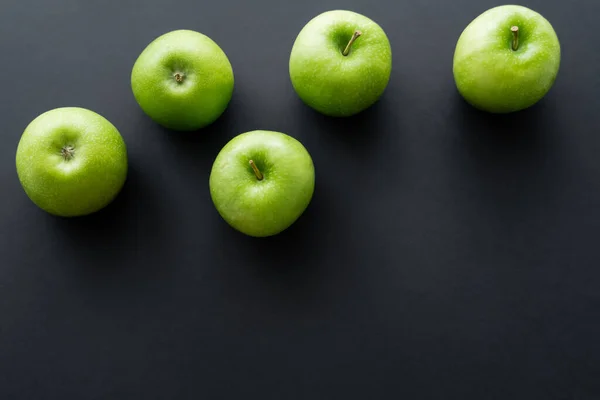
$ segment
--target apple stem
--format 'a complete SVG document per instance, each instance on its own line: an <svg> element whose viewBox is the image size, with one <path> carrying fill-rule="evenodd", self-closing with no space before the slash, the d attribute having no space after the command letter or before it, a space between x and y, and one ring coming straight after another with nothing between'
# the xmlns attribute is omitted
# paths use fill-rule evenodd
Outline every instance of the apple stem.
<svg viewBox="0 0 600 400"><path fill-rule="evenodd" d="M175 73L174 76L175 80L179 83L183 82L184 78L184 75L180 73Z"/></svg>
<svg viewBox="0 0 600 400"><path fill-rule="evenodd" d="M519 30L518 26L513 26L512 25L511 30L513 34L512 50L515 51L518 49L519 45Z"/></svg>
<svg viewBox="0 0 600 400"><path fill-rule="evenodd" d="M252 159L251 161L250 159L249 163L253 170L258 180L262 180L263 179L263 175L262 174Z"/></svg>
<svg viewBox="0 0 600 400"><path fill-rule="evenodd" d="M73 158L74 156L74 150L75 150L73 146L68 145L68 146L63 147L61 150L61 154L63 158L67 161Z"/></svg>
<svg viewBox="0 0 600 400"><path fill-rule="evenodd" d="M355 31L349 42L343 52L342 51L343 56L347 56L349 54L351 46L355 41L356 39L362 35L362 32L357 30L358 31Z"/></svg>

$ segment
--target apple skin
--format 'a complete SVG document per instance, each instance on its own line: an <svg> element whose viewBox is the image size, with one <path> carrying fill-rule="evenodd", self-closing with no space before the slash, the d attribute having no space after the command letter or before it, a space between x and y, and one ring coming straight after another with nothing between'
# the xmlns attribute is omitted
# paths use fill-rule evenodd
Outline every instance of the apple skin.
<svg viewBox="0 0 600 400"><path fill-rule="evenodd" d="M126 144L116 127L99 114L86 109L74 107L65 107L48 111L35 118L27 127L21 137L16 151L16 168L21 185L30 199L40 208L53 215L64 217L84 216L98 211L111 203L121 190L126 180L128 165ZM66 148L73 158L66 159L64 153Z"/></svg>
<svg viewBox="0 0 600 400"><path fill-rule="evenodd" d="M297 139L280 132L256 130L238 135L226 144L215 159L211 172L209 182L211 198L219 214L230 226L247 235L255 237L265 237L275 235L285 230L297 220L308 206L314 193L315 173L312 159L305 147ZM263 179L259 180L250 164L251 159L263 175Z"/></svg>
<svg viewBox="0 0 600 400"><path fill-rule="evenodd" d="M462 33L456 45L453 63L453 71L457 89L467 102L476 108L492 113L507 113L519 111L531 107L544 97L554 84L559 70L561 59L561 47L557 36L551 24L540 14L525 7L514 5L506 5L489 9L471 22ZM510 29L514 26L519 28L519 44L516 52L512 48L514 34Z"/></svg>
<svg viewBox="0 0 600 400"><path fill-rule="evenodd" d="M192 131L208 126L218 119L226 109L231 99L234 87L233 69L227 56L219 46L206 35L190 30L177 30L165 34L157 38L148 45L139 56L133 67L131 75L131 87L137 102L144 112L157 123L169 129L177 131Z"/></svg>
<svg viewBox="0 0 600 400"><path fill-rule="evenodd" d="M304 103L323 114L334 117L346 117L359 113L373 105L383 94L389 82L392 66L392 51L387 35L377 23L365 16L351 11L341 10L326 11L315 17L304 26L294 42L289 61L289 72L292 84L296 92ZM343 52L356 30L362 33L352 45L348 55L344 57Z"/></svg>

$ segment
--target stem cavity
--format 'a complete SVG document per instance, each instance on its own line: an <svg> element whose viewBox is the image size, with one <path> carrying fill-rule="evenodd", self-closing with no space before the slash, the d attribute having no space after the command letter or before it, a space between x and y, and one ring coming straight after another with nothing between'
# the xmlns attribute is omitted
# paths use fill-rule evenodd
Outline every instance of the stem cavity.
<svg viewBox="0 0 600 400"><path fill-rule="evenodd" d="M249 163L255 174L258 180L262 180L263 179L263 175L262 174L252 159L251 161L250 159Z"/></svg>
<svg viewBox="0 0 600 400"><path fill-rule="evenodd" d="M66 145L68 146L64 146L61 150L61 154L65 161L69 161L70 160L74 157L75 151L74 147L70 145Z"/></svg>
<svg viewBox="0 0 600 400"><path fill-rule="evenodd" d="M349 53L352 45L356 40L356 39L362 35L362 32L358 30L354 32L354 33L343 52L342 51L343 56L348 56Z"/></svg>
<svg viewBox="0 0 600 400"><path fill-rule="evenodd" d="M514 51L518 50L519 44L519 30L518 26L513 26L512 25L511 30L513 34L512 49Z"/></svg>

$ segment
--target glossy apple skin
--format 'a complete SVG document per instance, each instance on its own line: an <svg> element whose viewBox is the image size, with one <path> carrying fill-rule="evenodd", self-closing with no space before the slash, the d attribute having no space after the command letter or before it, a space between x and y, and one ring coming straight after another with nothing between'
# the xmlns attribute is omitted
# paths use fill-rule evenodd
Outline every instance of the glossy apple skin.
<svg viewBox="0 0 600 400"><path fill-rule="evenodd" d="M510 113L531 107L547 94L556 80L561 60L561 47L557 36L551 24L540 14L523 6L507 5L493 8L483 13L470 23L462 33L457 43L454 56L453 71L457 89L467 102L478 109L493 113ZM512 26L519 27L519 45L516 51L512 49L513 39Z"/></svg>
<svg viewBox="0 0 600 400"><path fill-rule="evenodd" d="M153 120L166 128L177 131L193 131L206 127L218 119L227 108L232 96L234 87L234 74L229 59L219 45L206 35L192 30L176 30L162 35L151 42L141 53L134 64L131 75L131 87L135 98L142 110ZM179 82L176 73L181 77Z"/></svg>
<svg viewBox="0 0 600 400"><path fill-rule="evenodd" d="M116 127L100 115L90 110L74 107L66 107L48 111L35 118L26 128L19 142L16 155L16 166L19 180L28 197L40 208L53 215L64 217L77 217L94 213L111 203L121 190L126 180L128 165L126 144ZM67 160L62 152L67 146L73 157Z"/></svg>
<svg viewBox="0 0 600 400"><path fill-rule="evenodd" d="M390 43L385 32L377 23L365 16L354 12L343 10L335 10L320 14L307 23L296 38L290 55L289 70L291 81L296 92L304 103L323 114L335 117L347 117L358 113L372 106L383 94L389 82L392 66L392 53ZM363 34L354 42L347 57L343 55L343 51L357 29Z"/></svg>
<svg viewBox="0 0 600 400"><path fill-rule="evenodd" d="M280 132L257 130L238 135L225 145L214 161L209 181L211 198L218 212L228 224L237 230L250 236L261 237L276 235L289 227L298 219L308 206L313 196L315 181L315 171L312 159L305 147L296 139ZM263 175L263 179L259 180L248 161L252 160Z"/></svg>

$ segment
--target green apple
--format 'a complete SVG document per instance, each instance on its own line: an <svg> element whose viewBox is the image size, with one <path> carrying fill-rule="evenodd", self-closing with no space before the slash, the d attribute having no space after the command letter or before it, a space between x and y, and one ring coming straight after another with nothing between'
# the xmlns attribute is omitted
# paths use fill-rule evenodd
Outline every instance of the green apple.
<svg viewBox="0 0 600 400"><path fill-rule="evenodd" d="M232 67L226 54L212 39L198 32L187 30L177 30L165 34L157 38L146 47L135 62L131 76L132 91L139 105L146 114L157 123L169 129L180 131L192 131L208 126L220 117L227 107L232 96L234 85L234 77Z"/></svg>
<svg viewBox="0 0 600 400"><path fill-rule="evenodd" d="M238 135L226 144L215 159L209 179L210 193L216 209L226 222L237 230L250 236L259 237L271 236L279 233L291 226L301 215L310 203L314 192L315 176L313 162L307 150L298 140L280 132L257 130Z"/></svg>
<svg viewBox="0 0 600 400"><path fill-rule="evenodd" d="M458 90L468 103L481 110L493 113L508 113L525 109L535 104L545 96L553 85L558 74L561 58L561 50L558 38L552 26L543 16L528 8L515 5L506 5L493 8L480 15L468 25L459 38L455 50L453 64L453 73Z"/></svg>
<svg viewBox="0 0 600 400"><path fill-rule="evenodd" d="M392 65L392 55L390 43L383 29L375 22L367 17L354 12L343 10L334 10L320 14L307 23L301 31L294 42L289 61L289 71L292 84L296 92L304 103L323 114L336 117L344 117L356 114L370 107L381 97L389 82Z"/></svg>
<svg viewBox="0 0 600 400"><path fill-rule="evenodd" d="M83 108L65 107L48 111L35 118L26 128L18 144L16 155L16 168L21 185L30 199L40 208L53 215L65 217L75 217L93 213L107 206L118 194L125 183L128 167L126 144L116 127L99 114Z"/></svg>

